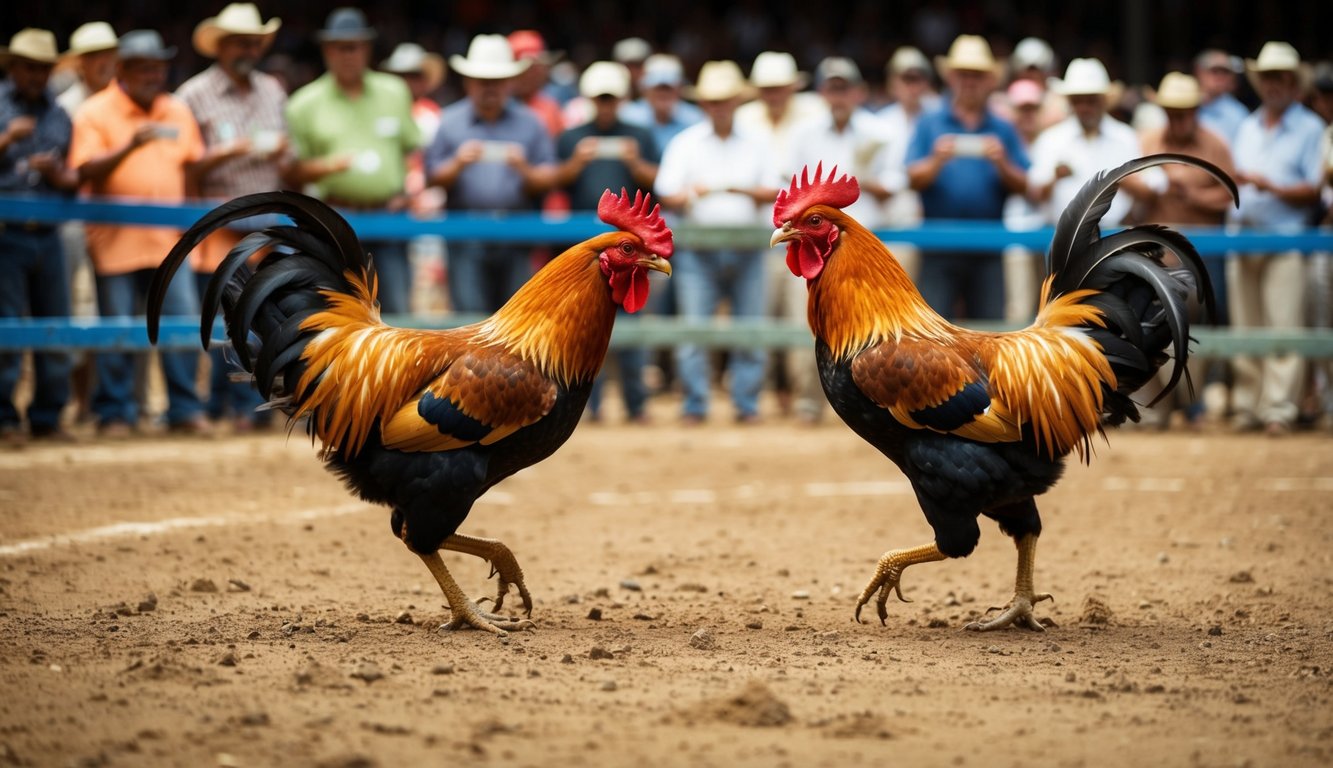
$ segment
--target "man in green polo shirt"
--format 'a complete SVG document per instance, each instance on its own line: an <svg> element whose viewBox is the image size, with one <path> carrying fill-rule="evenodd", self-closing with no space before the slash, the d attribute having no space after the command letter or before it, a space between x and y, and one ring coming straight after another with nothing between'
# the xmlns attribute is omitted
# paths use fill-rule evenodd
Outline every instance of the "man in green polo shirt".
<svg viewBox="0 0 1333 768"><path fill-rule="evenodd" d="M287 117L291 139L299 159L293 171L294 181L333 205L355 211L402 211L409 201L405 193L406 157L420 145L421 135L411 115L411 94L400 78L369 70L375 32L359 9L339 8L331 12L324 28L317 35L328 72L293 94L288 102ZM373 256L379 279L379 300L385 314L400 314L409 311L410 273L404 240L362 241Z"/></svg>

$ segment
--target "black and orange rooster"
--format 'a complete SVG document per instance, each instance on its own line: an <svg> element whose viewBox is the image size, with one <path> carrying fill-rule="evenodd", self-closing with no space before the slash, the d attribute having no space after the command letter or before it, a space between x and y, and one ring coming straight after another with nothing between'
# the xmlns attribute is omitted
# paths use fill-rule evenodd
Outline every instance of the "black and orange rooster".
<svg viewBox="0 0 1333 768"><path fill-rule="evenodd" d="M1231 179L1212 165L1180 155L1156 155L1127 163L1090 180L1061 215L1051 246L1040 309L1032 326L1012 333L983 333L952 326L930 308L892 255L873 234L841 211L860 196L855 178L801 174L775 201L773 244L788 242L787 263L793 273L808 280L808 313L823 387L834 410L859 435L896 463L909 479L936 540L931 544L884 553L857 604L854 618L877 592L877 613L884 623L890 591L903 600L900 577L907 566L971 554L979 539L978 515L990 517L1016 542L1018 557L1015 597L998 617L966 626L979 631L1016 625L1042 631L1032 606L1051 595L1034 592L1033 565L1041 523L1034 499L1054 485L1071 450L1089 460L1092 434L1140 416L1131 397L1166 361L1172 346L1175 367L1164 395L1178 382L1187 354L1186 298L1192 289L1211 310L1213 292L1198 254L1186 238L1161 226L1137 226L1102 238L1098 225L1124 176L1167 162L1192 163L1222 180L1237 195ZM1182 266L1174 269L1162 265L1165 251L1174 252Z"/></svg>
<svg viewBox="0 0 1333 768"><path fill-rule="evenodd" d="M672 234L647 195L606 191L599 204L599 218L620 230L594 237L565 251L541 270L496 313L481 323L450 330L408 330L385 325L379 317L374 266L345 220L321 202L290 192L261 193L236 199L213 210L187 231L156 273L149 297L149 335L156 341L164 289L192 249L213 231L231 221L264 213L286 214L295 226L274 226L246 237L217 269L205 294L201 330L205 347L220 303L237 356L266 400L293 420L303 419L320 443L327 466L363 499L390 507L392 532L425 562L443 590L451 611L450 629L471 626L496 633L532 627L532 622L498 615L510 585L516 586L527 616L533 606L520 566L504 543L456 533L477 499L499 481L553 454L573 432L606 354L618 304L633 313L644 305L649 291L648 270L671 274ZM492 613L483 612L463 594L440 557L441 548L487 559L500 579ZM245 260L263 248L274 249L252 272Z"/></svg>

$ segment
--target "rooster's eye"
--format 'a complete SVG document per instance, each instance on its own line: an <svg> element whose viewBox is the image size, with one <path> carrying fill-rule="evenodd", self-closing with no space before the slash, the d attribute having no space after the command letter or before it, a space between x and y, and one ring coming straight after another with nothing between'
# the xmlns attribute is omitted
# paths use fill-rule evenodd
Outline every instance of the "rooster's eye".
<svg viewBox="0 0 1333 768"><path fill-rule="evenodd" d="M627 243L625 243L620 245L620 249L622 253L628 256L633 254L634 250L633 246Z"/></svg>
<svg viewBox="0 0 1333 768"><path fill-rule="evenodd" d="M822 223L822 217L818 215L812 215L808 220L808 224L813 227L819 227Z"/></svg>

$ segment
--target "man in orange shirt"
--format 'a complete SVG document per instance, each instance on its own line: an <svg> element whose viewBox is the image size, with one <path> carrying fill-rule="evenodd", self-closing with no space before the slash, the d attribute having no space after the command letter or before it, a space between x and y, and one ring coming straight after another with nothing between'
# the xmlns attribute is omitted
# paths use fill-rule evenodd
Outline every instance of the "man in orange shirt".
<svg viewBox="0 0 1333 768"><path fill-rule="evenodd" d="M169 62L177 53L153 30L135 30L120 37L117 78L111 85L88 99L75 115L69 163L92 194L171 204L185 200L187 168L204 157L204 147L198 126L187 105L165 92ZM104 225L87 226L88 248L95 272L100 316L121 317L134 315L143 302L154 271L179 237L179 230L168 227ZM134 393L134 366L132 354L107 352L97 358L98 385L93 404L101 435L116 438L128 436L136 425L138 413ZM212 432L195 385L197 353L179 352L161 354L168 393L167 423L173 431L203 435ZM170 286L163 309L166 315L198 315L198 300L188 272L180 272Z"/></svg>

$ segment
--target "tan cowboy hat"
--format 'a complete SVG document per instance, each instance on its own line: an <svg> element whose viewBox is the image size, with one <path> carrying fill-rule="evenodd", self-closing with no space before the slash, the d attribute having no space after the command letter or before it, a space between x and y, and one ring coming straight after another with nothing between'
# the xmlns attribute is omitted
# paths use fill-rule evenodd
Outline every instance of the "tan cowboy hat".
<svg viewBox="0 0 1333 768"><path fill-rule="evenodd" d="M751 70L750 82L755 88L795 86L803 89L810 79L807 74L799 71L795 59L789 52L763 51L756 57Z"/></svg>
<svg viewBox="0 0 1333 768"><path fill-rule="evenodd" d="M1156 91L1154 100L1157 105L1165 109L1195 109L1200 105L1201 101L1200 87L1197 79L1192 76L1179 72L1170 72L1165 75Z"/></svg>
<svg viewBox="0 0 1333 768"><path fill-rule="evenodd" d="M947 56L936 57L936 67L943 74L953 70L975 71L993 74L998 74L999 66L987 41L983 37L972 35L959 35L950 46Z"/></svg>
<svg viewBox="0 0 1333 768"><path fill-rule="evenodd" d="M20 58L41 63L54 65L59 57L55 34L45 29L27 28L15 33L8 47L0 46L0 64L7 65L12 58Z"/></svg>
<svg viewBox="0 0 1333 768"><path fill-rule="evenodd" d="M754 96L754 89L748 82L735 62L727 60L706 62L701 69L695 86L688 89L688 95L696 101L726 101L737 98L748 99Z"/></svg>
<svg viewBox="0 0 1333 768"><path fill-rule="evenodd" d="M396 46L390 57L381 63L380 69L386 72L400 75L420 73L424 76L428 92L432 91L445 81L445 66L443 57L438 54L428 52L420 45L406 41Z"/></svg>
<svg viewBox="0 0 1333 768"><path fill-rule="evenodd" d="M63 53L61 57L70 57L79 56L83 54L116 49L118 45L118 38L110 24L104 21L96 21L83 24L74 30L70 37L68 50Z"/></svg>
<svg viewBox="0 0 1333 768"><path fill-rule="evenodd" d="M449 64L454 70L465 77L476 79L496 80L514 77L526 70L532 62L528 59L516 60L510 42L502 35L481 34L474 37L470 43L466 57L455 55L450 57Z"/></svg>
<svg viewBox="0 0 1333 768"><path fill-rule="evenodd" d="M277 32L281 25L281 19L274 18L262 23L259 11L253 3L232 3L223 8L217 16L208 18L198 24L193 35L193 44L197 52L208 58L216 58L218 43L223 37L231 35L241 35L262 36L265 49L271 45Z"/></svg>
<svg viewBox="0 0 1333 768"><path fill-rule="evenodd" d="M1313 79L1312 67L1302 62L1295 48L1286 42L1268 41L1262 48L1257 59L1246 59L1246 73L1252 87L1258 88L1259 79L1258 75L1263 72L1288 71L1295 73L1302 94L1308 89Z"/></svg>

